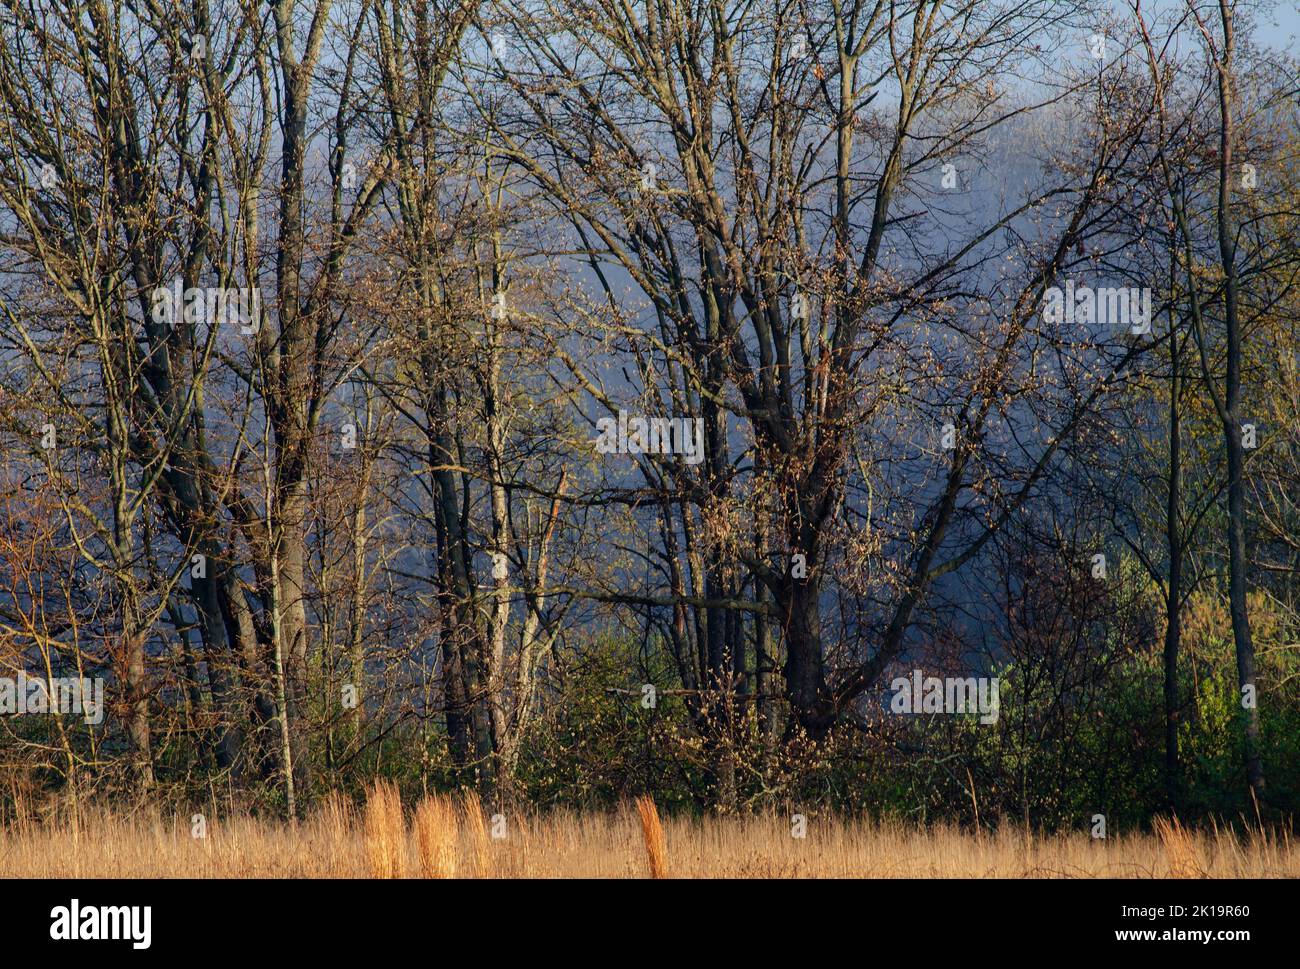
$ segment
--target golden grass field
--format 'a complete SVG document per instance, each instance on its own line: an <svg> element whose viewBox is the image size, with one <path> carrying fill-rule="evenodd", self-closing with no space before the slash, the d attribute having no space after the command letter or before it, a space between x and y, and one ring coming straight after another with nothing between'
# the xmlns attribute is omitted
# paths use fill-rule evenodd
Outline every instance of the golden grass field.
<svg viewBox="0 0 1300 969"><path fill-rule="evenodd" d="M774 815L725 818L662 818L648 798L623 811L581 814L563 811L506 816L504 838L492 838L492 823L474 798L427 797L413 808L401 804L394 789L380 785L359 810L340 797L329 797L311 817L297 826L245 816L206 819L206 838L193 838L191 816L166 817L90 811L54 824L27 818L0 829L0 878L28 877L244 878L248 877L517 878L769 877L1256 878L1300 876L1300 848L1289 834L1255 830L1240 836L1218 827L1192 832L1176 823L1158 822L1155 834L1122 834L1095 841L1086 832L1045 836L1005 829L978 834L941 825L924 829L854 820L809 818L805 839L792 838L789 818Z"/></svg>

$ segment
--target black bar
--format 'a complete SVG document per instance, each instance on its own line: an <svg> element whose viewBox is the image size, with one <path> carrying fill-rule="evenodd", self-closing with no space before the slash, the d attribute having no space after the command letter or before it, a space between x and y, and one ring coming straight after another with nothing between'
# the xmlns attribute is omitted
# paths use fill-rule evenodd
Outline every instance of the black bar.
<svg viewBox="0 0 1300 969"><path fill-rule="evenodd" d="M200 959L314 955L373 959L413 947L432 965L455 958L497 964L506 956L611 959L647 957L690 961L713 950L733 958L750 953L767 961L786 950L811 962L847 947L863 963L890 953L987 960L1001 953L1034 950L1071 956L1103 951L1185 952L1192 948L1229 956L1244 946L1281 945L1293 937L1295 882L1220 880L1078 880L556 881L526 880L404 881L35 880L3 882L6 953L114 954L114 959ZM149 906L149 948L136 949L131 941L52 940L53 911L76 898L83 916L87 907ZM767 923L732 916L770 910ZM1154 933L1149 940L1117 933ZM1249 937L1223 938L1224 931Z"/></svg>

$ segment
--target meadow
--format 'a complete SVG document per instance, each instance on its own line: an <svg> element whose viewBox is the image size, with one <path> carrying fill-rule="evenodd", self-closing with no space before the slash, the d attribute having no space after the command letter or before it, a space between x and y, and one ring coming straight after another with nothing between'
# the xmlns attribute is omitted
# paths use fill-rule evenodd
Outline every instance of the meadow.
<svg viewBox="0 0 1300 969"><path fill-rule="evenodd" d="M334 794L298 825L242 814L214 818L94 808L55 817L21 815L0 830L0 877L267 878L967 878L1271 878L1300 876L1300 848L1289 830L1210 825L1192 830L1175 820L1157 819L1152 832L1116 832L1097 840L1086 831L1046 835L1008 827L978 831L942 825L927 828L834 816L808 817L799 837L789 815L662 816L652 801L644 798L609 812L552 811L489 815L474 797L436 795L404 806L395 789L380 783L361 806Z"/></svg>

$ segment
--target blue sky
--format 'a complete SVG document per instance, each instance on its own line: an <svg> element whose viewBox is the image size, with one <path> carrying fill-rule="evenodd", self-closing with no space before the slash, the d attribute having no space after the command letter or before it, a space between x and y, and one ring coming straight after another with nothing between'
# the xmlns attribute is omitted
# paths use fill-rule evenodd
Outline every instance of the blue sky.
<svg viewBox="0 0 1300 969"><path fill-rule="evenodd" d="M1277 0L1272 5L1272 10L1265 10L1258 15L1259 26L1258 41L1278 49L1295 53L1300 50L1300 0ZM1159 10L1184 7L1185 0L1155 0L1154 4L1150 2L1143 3L1145 8Z"/></svg>

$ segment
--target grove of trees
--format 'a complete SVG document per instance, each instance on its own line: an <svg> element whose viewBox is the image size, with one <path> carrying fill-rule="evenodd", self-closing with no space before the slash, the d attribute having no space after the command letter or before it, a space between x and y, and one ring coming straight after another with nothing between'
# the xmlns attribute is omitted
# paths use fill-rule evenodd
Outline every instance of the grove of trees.
<svg viewBox="0 0 1300 969"><path fill-rule="evenodd" d="M223 802L296 817L326 792L388 775L412 790L472 787L496 803L600 805L647 791L671 806L727 812L794 803L919 818L983 816L1076 827L1098 812L1140 824L1155 814L1284 817L1300 803L1300 58L1275 41L1268 4L1205 0L0 0L0 677L95 677L105 681L106 716L0 716L0 815L19 797ZM890 713L891 682L910 673L1000 679L997 718Z"/></svg>

